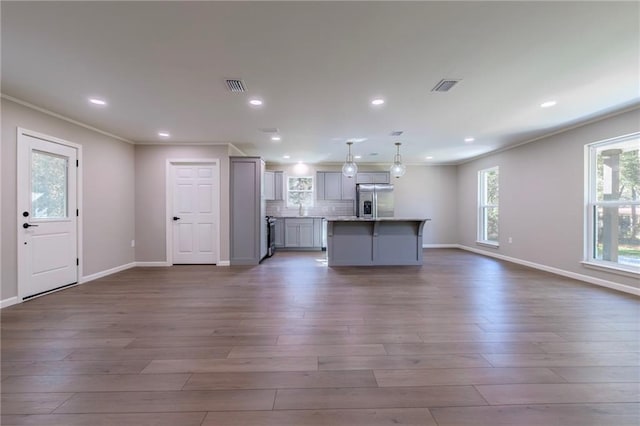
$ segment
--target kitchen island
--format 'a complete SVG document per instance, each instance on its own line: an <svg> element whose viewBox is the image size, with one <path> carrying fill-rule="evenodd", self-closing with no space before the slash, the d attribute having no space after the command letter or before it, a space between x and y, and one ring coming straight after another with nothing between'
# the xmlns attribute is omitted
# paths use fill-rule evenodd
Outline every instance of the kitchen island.
<svg viewBox="0 0 640 426"><path fill-rule="evenodd" d="M364 266L387 265L423 265L422 246L423 227L428 219L398 218L384 218L366 219L354 217L339 217L337 218L327 218L327 252L328 266Z"/></svg>

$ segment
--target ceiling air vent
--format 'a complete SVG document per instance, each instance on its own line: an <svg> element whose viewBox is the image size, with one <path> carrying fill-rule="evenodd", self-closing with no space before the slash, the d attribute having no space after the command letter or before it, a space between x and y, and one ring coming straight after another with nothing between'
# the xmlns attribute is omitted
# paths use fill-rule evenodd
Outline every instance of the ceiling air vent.
<svg viewBox="0 0 640 426"><path fill-rule="evenodd" d="M402 135L403 133L403 131L392 131L390 135L393 136L397 136L395 137Z"/></svg>
<svg viewBox="0 0 640 426"><path fill-rule="evenodd" d="M234 92L246 92L247 90L245 85L243 81L238 79L227 79L226 81L226 85L229 91Z"/></svg>
<svg viewBox="0 0 640 426"><path fill-rule="evenodd" d="M446 92L450 90L452 88L460 81L462 80L459 79L443 79L430 91L435 92Z"/></svg>

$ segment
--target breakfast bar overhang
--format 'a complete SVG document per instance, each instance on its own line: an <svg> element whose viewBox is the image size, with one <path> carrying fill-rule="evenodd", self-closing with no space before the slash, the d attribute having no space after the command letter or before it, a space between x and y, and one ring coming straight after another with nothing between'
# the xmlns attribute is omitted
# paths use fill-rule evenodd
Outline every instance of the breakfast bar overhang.
<svg viewBox="0 0 640 426"><path fill-rule="evenodd" d="M327 250L328 266L370 266L419 265L423 265L422 244L423 229L427 219L381 218L368 219L354 218L327 218Z"/></svg>

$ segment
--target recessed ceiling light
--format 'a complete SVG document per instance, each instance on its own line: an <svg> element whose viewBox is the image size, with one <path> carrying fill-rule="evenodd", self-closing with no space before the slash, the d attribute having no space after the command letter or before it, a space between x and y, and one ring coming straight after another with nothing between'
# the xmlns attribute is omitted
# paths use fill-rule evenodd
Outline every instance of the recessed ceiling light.
<svg viewBox="0 0 640 426"><path fill-rule="evenodd" d="M475 138L471 137L468 137L464 139L465 144L466 143L470 143L475 141Z"/></svg>
<svg viewBox="0 0 640 426"><path fill-rule="evenodd" d="M162 131L158 132L158 134L159 137L168 138L170 137L170 133L165 131Z"/></svg>
<svg viewBox="0 0 640 426"><path fill-rule="evenodd" d="M540 107L545 108L551 107L556 105L557 102L554 100L550 100L552 101L547 101L541 104L540 103Z"/></svg>
<svg viewBox="0 0 640 426"><path fill-rule="evenodd" d="M354 158L356 159L360 159L363 157L360 155L355 155Z"/></svg>
<svg viewBox="0 0 640 426"><path fill-rule="evenodd" d="M283 155L283 158L286 159L290 159L290 155Z"/></svg>
<svg viewBox="0 0 640 426"><path fill-rule="evenodd" d="M252 99L248 102L252 105L255 106L261 106L263 103L263 101L259 99Z"/></svg>
<svg viewBox="0 0 640 426"><path fill-rule="evenodd" d="M377 106L381 105L385 103L385 100L381 98L375 98L377 99L373 99L371 102L372 105Z"/></svg>
<svg viewBox="0 0 640 426"><path fill-rule="evenodd" d="M99 98L89 98L89 102L95 105L104 106L108 103L104 100Z"/></svg>
<svg viewBox="0 0 640 426"><path fill-rule="evenodd" d="M279 136L272 136L271 139L273 141L281 141L281 137Z"/></svg>
<svg viewBox="0 0 640 426"><path fill-rule="evenodd" d="M426 159L429 160L433 159L433 156L427 156Z"/></svg>
<svg viewBox="0 0 640 426"><path fill-rule="evenodd" d="M294 167L294 173L300 175L308 173L308 166L302 161L298 161L298 162Z"/></svg>

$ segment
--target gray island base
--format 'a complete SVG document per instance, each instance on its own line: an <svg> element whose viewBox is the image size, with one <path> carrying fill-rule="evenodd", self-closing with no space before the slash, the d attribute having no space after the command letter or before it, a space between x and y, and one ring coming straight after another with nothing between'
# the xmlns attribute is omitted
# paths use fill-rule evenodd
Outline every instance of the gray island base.
<svg viewBox="0 0 640 426"><path fill-rule="evenodd" d="M423 265L422 244L423 227L427 219L379 218L375 219L341 218L332 219L327 218L327 250L328 266L334 266L419 265Z"/></svg>

